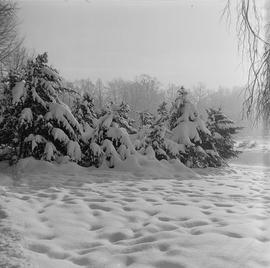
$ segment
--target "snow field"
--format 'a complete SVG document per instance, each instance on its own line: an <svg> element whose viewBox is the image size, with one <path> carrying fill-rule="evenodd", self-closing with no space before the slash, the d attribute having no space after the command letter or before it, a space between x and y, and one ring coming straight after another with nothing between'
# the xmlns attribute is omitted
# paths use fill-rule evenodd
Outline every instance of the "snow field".
<svg viewBox="0 0 270 268"><path fill-rule="evenodd" d="M21 174L17 183L9 186L3 204L15 230L25 238L25 255L31 259L34 267L98 267L124 267L178 268L189 267L251 267L270 267L270 192L269 171L242 167L213 170L200 170L202 178L184 179L140 178L131 173L103 171L99 170L88 172L82 168L80 173L74 167L58 173L47 168L42 170L42 163L38 168L39 174L33 169Z"/></svg>
<svg viewBox="0 0 270 268"><path fill-rule="evenodd" d="M13 228L7 213L3 206L4 202L5 193L0 186L0 267L6 268L13 267L32 267L29 260L26 256L24 250L23 246L25 246L24 241L21 234Z"/></svg>

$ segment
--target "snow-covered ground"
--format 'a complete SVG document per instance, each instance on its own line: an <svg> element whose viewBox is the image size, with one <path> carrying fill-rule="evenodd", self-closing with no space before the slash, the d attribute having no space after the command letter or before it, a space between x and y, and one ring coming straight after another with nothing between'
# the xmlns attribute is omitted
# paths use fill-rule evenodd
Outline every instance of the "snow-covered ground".
<svg viewBox="0 0 270 268"><path fill-rule="evenodd" d="M270 267L270 162L250 159L256 154L265 159L270 156L269 150L258 149L258 140L255 146L244 146L245 152L239 159L232 162L230 168L198 170L200 177L186 170L179 177L175 174L169 178L158 172L149 174L137 172L106 171L84 169L72 164L68 164L58 167L48 163L28 160L22 162L19 167L10 169L2 162L0 169L1 193L0 206L0 267L11 267L16 264L22 267L60 268L77 267L109 268L134 267L178 268L191 267L218 268L222 267L239 268Z"/></svg>
<svg viewBox="0 0 270 268"><path fill-rule="evenodd" d="M256 166L263 167L270 167L270 136L266 136L264 137L249 137L241 138L237 143L237 145L239 149L244 151L244 153L239 155L239 158L232 161L236 164Z"/></svg>

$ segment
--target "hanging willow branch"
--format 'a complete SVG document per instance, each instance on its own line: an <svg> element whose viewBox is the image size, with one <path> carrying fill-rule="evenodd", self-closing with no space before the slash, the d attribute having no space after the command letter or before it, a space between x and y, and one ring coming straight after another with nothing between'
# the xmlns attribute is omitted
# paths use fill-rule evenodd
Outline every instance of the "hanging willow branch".
<svg viewBox="0 0 270 268"><path fill-rule="evenodd" d="M266 122L268 122L270 118L270 46L269 41L265 37L267 34L267 29L264 28L263 21L258 5L255 0L234 0L234 5L236 2L237 20L237 33L239 42L238 45L242 55L248 58L249 64L247 83L245 91L245 99L243 107L245 114L248 118L253 118L257 123L261 118ZM231 8L232 4L231 0L227 0L223 13L223 18L225 15L228 22L231 17Z"/></svg>

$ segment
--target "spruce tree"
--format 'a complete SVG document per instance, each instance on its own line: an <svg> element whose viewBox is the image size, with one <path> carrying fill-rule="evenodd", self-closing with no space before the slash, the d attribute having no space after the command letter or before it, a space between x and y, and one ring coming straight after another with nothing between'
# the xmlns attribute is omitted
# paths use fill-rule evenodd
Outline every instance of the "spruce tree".
<svg viewBox="0 0 270 268"><path fill-rule="evenodd" d="M219 155L215 152L215 148L211 144L211 132L207 128L203 120L199 115L197 110L193 103L188 99L188 93L182 86L178 91L178 95L175 100L173 104L170 112L170 116L169 125L172 132L172 136L171 138L174 142L185 145L185 154L182 154L182 160L187 166L194 167L205 167L215 165L213 158L217 158L220 159Z"/></svg>
<svg viewBox="0 0 270 268"><path fill-rule="evenodd" d="M164 147L166 126L165 125L161 120L157 120L157 121L153 123L149 130L149 133L145 139L144 149L147 151L149 146L151 146L155 153L155 157L159 160L165 159L168 160L169 158L167 155Z"/></svg>
<svg viewBox="0 0 270 268"><path fill-rule="evenodd" d="M13 72L11 71L8 76L1 82L2 92L0 103L1 107L0 124L0 133L1 159L7 159L12 160L12 158L18 155L19 139L20 139L19 134L19 121L20 113L22 109L22 105L21 102L17 102L13 97L12 93L11 88L15 89L19 87L23 87L25 82L22 79L22 74L19 72Z"/></svg>
<svg viewBox="0 0 270 268"><path fill-rule="evenodd" d="M184 146L176 143L168 138L166 134L170 133L167 126L169 117L168 111L166 107L166 102L162 102L159 106L157 110L158 116L154 119L149 120L147 125L142 128L137 138L135 145L136 149L139 150L143 154L147 154L150 152L154 153L156 159L161 160L166 159L164 160L177 159L182 159L182 154L186 152L184 152Z"/></svg>
<svg viewBox="0 0 270 268"><path fill-rule="evenodd" d="M79 163L85 166L90 166L89 162L94 163L95 159L92 158L92 149L89 145L89 140L92 136L94 130L96 126L97 119L97 115L95 111L94 103L94 99L92 97L89 93L90 92L86 92L82 95L84 96L79 97L76 99L72 108L72 111L74 115L82 127L82 133L80 137L79 138L79 143L81 148L82 154L81 160Z"/></svg>
<svg viewBox="0 0 270 268"><path fill-rule="evenodd" d="M224 159L229 159L235 157L237 157L240 152L234 149L234 146L235 142L232 135L236 134L243 128L241 127L237 127L234 122L234 121L230 119L222 112L221 108L217 109L215 109L211 108L207 110L208 117L207 124L208 129L211 131L213 138L214 145L220 156Z"/></svg>
<svg viewBox="0 0 270 268"><path fill-rule="evenodd" d="M140 126L141 128L146 127L148 127L152 125L155 119L155 117L152 113L145 111L141 111L143 112L139 112L140 122Z"/></svg>
<svg viewBox="0 0 270 268"><path fill-rule="evenodd" d="M5 84L5 92L4 96L5 102L4 115L0 127L1 127L0 134L1 137L13 132L9 139L4 139L6 146L11 146L14 150L14 157L17 159L25 157L32 156L38 159L53 160L57 157L64 156L69 156L72 160L76 161L80 159L80 148L77 142L77 138L81 131L81 127L70 111L69 107L59 100L58 95L63 90L60 76L57 71L47 64L47 54L45 53L36 57L36 59L28 61L27 65L24 67L20 76L15 78L11 72Z"/></svg>
<svg viewBox="0 0 270 268"><path fill-rule="evenodd" d="M88 154L85 156L83 165L88 166L94 165L92 166L100 167L101 165L105 165L111 168L116 166L129 157L130 155L135 154L135 149L130 139L129 133L135 132L135 130L130 124L130 122L126 114L128 111L128 107L123 103L119 105L110 104L104 111L104 115L99 118L96 123L95 127L88 140Z"/></svg>
<svg viewBox="0 0 270 268"><path fill-rule="evenodd" d="M147 146L151 146L155 153L155 157L159 160L165 159L168 160L171 158L166 154L165 138L166 140L165 135L167 129L166 122L167 118L168 120L168 112L166 108L167 103L165 102L164 102L159 105L158 110L157 108L158 117L152 124L150 128L150 131L146 139L146 144Z"/></svg>
<svg viewBox="0 0 270 268"><path fill-rule="evenodd" d="M123 102L118 106L115 106L116 110L113 121L117 123L119 126L120 127L125 128L129 134L135 134L137 133L137 129L133 126L134 124L134 120L129 117L130 109L129 105Z"/></svg>
<svg viewBox="0 0 270 268"><path fill-rule="evenodd" d="M91 95L87 92L85 93L84 93L82 97L77 97L75 101L72 108L72 112L78 121L81 125L84 131L86 131L89 126L94 127L97 117L97 113L96 115L94 104L94 100Z"/></svg>
<svg viewBox="0 0 270 268"><path fill-rule="evenodd" d="M159 106L157 110L157 112L160 117L160 119L161 117L163 121L168 120L169 116L169 112L166 106L167 106L167 104L164 100Z"/></svg>

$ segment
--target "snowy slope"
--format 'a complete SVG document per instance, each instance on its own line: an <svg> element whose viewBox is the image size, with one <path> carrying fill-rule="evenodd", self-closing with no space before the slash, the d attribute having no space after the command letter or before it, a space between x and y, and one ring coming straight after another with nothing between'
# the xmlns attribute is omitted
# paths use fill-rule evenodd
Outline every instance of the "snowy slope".
<svg viewBox="0 0 270 268"><path fill-rule="evenodd" d="M29 159L21 162L17 169L10 169L0 162L0 178L2 186L1 205L6 224L21 236L21 240L10 242L16 249L23 245L24 251L20 258L14 259L24 268L22 260L31 261L33 267L50 268L73 267L118 268L125 267L186 268L257 267L270 267L270 169L233 164L230 168L199 170L201 177L187 171L169 178L152 173L86 169L73 164L58 166L44 162ZM4 254L9 257L9 251Z"/></svg>

